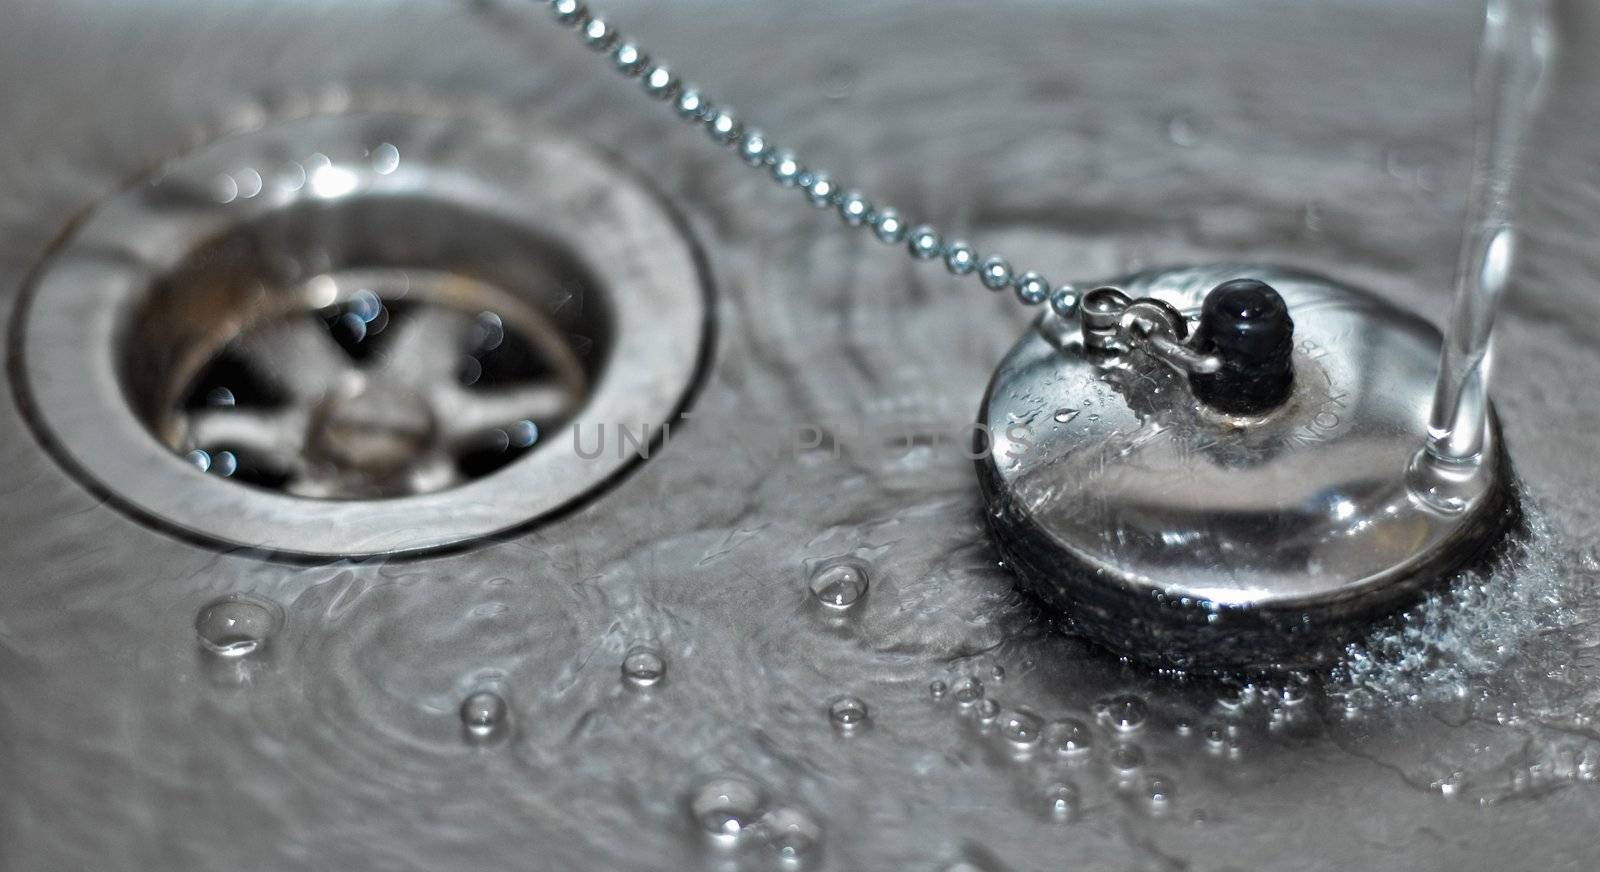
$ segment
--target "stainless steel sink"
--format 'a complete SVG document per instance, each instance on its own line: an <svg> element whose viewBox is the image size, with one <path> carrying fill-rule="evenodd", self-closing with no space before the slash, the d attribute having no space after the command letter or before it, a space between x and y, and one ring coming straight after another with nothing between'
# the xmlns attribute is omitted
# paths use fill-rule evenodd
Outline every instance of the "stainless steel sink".
<svg viewBox="0 0 1600 872"><path fill-rule="evenodd" d="M1600 360L1600 173L1600 9L1559 3L1563 52L1530 164L1526 268L1502 319L1496 400L1531 524L1514 553L1356 645L1330 673L1200 679L1129 666L1060 630L1016 586L989 542L965 437L990 371L1027 324L1000 296L979 296L806 208L602 68L533 2L102 2L10 3L0 22L0 276L10 399L0 425L0 869L1194 869L1594 869L1600 776L1600 459ZM1156 265L1237 260L1294 264L1367 287L1438 323L1447 304L1471 155L1468 73L1480 13L1473 2L900 2L617 2L616 22L832 173L1062 277L1093 279ZM522 336L573 389L537 443L496 428L507 456L373 491L231 481L183 435L213 384L183 361L246 336L230 316L276 299L341 306L329 322L380 303L403 320L393 270L476 277L472 295L416 287L424 303L521 312ZM240 197L273 175L158 197L149 192L239 145L288 135L284 160L326 159L352 119L406 119L457 145L491 129L507 152L436 168L410 199L266 231L241 219ZM192 209L219 217L221 238L271 254L292 236L305 259L378 240L385 255L323 263L299 278L355 282L327 298L224 295L253 259L188 273L200 241L155 232ZM556 469L542 451L610 415L601 469ZM484 303L542 268L549 288L582 285L602 314L568 319L560 295ZM58 271L86 237L125 272L115 294ZM579 345L535 341L549 327L599 341L599 360L562 365ZM505 198L521 178L573 185L566 199ZM132 201L140 221L104 223Z"/></svg>

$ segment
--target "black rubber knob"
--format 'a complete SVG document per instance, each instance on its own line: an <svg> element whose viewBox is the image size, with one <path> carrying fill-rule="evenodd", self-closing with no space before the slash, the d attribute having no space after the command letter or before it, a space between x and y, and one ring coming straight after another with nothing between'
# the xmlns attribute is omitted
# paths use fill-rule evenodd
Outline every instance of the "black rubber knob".
<svg viewBox="0 0 1600 872"><path fill-rule="evenodd" d="M1210 374L1194 374L1189 377L1197 399L1224 413L1239 415L1259 415L1279 406L1288 399L1293 385L1293 322L1283 298L1267 283L1251 279L1236 279L1217 286L1205 297L1194 341L1199 350L1222 358L1221 370Z"/></svg>

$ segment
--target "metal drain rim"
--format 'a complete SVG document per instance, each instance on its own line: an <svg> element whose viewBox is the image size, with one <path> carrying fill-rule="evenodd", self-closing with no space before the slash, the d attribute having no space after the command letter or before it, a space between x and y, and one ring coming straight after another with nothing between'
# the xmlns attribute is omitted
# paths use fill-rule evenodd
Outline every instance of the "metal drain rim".
<svg viewBox="0 0 1600 872"><path fill-rule="evenodd" d="M611 450L586 458L575 451L575 431L587 423L659 426L674 419L701 377L711 333L709 284L701 259L681 222L646 183L584 143L536 128L466 118L384 113L323 116L292 120L207 144L95 207L49 253L26 286L13 323L13 385L36 435L84 484L135 516L207 542L289 557L392 555L457 546L530 524L591 496L638 462L638 455ZM637 316L616 319L610 363L582 413L542 440L545 446L485 478L445 491L376 501L326 502L258 491L200 472L157 441L133 411L117 377L118 332L152 282L207 236L307 197L330 200L351 196L421 196L472 207L501 222L522 226L573 253L608 293L615 311ZM223 175L286 162L314 165L300 190L286 192L266 184L254 197L219 202L210 185ZM564 218L577 212L606 220L607 234L584 234ZM402 155L397 166L378 172L372 155L385 145ZM131 217L141 221L138 239L124 238ZM333 168L320 187L312 171Z"/></svg>

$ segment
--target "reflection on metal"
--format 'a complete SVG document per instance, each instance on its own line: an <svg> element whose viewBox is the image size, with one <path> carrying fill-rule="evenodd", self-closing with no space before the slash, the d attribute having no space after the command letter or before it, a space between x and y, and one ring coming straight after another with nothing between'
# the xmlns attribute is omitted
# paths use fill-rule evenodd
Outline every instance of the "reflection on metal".
<svg viewBox="0 0 1600 872"><path fill-rule="evenodd" d="M1312 664L1340 642L1482 554L1505 531L1510 514L1507 468L1492 424L1481 470L1486 486L1453 512L1442 512L1412 495L1404 474L1424 435L1441 340L1432 326L1369 295L1317 276L1270 268L1230 265L1142 274L1115 284L1130 296L1163 299L1194 319L1207 291L1239 276L1263 279L1282 293L1296 324L1294 389L1286 403L1256 418L1225 415L1195 401L1186 378L1149 351L1085 348L1080 332L1048 315L1012 349L991 384L980 414L994 436L994 450L978 464L999 547L1027 585L1092 637L1129 657L1178 668Z"/></svg>
<svg viewBox="0 0 1600 872"><path fill-rule="evenodd" d="M699 366L707 325L704 278L678 225L647 189L583 145L522 128L476 126L463 120L373 115L293 121L209 145L100 206L64 240L37 276L21 321L23 390L44 437L89 483L144 516L209 539L276 552L339 555L409 551L453 544L523 524L589 493L637 458L619 450L587 456L575 450L579 424L658 428L675 414Z"/></svg>

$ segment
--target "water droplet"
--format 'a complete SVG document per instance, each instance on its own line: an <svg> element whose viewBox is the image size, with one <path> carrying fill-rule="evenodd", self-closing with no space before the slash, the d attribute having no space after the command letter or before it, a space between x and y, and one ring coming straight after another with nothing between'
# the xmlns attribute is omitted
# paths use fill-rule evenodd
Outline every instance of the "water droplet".
<svg viewBox="0 0 1600 872"><path fill-rule="evenodd" d="M1158 774L1152 774L1146 778L1144 785L1144 796L1153 808L1161 810L1170 806L1173 800L1176 784L1169 776Z"/></svg>
<svg viewBox="0 0 1600 872"><path fill-rule="evenodd" d="M830 704L828 711L830 721L837 728L844 731L854 730L864 725L869 717L869 711L867 706L861 699L851 696L844 696L836 699Z"/></svg>
<svg viewBox="0 0 1600 872"><path fill-rule="evenodd" d="M1343 709L1346 719L1356 719L1373 706L1374 702L1372 694L1362 688L1356 688L1345 693L1343 697Z"/></svg>
<svg viewBox="0 0 1600 872"><path fill-rule="evenodd" d="M383 303L376 293L369 289L361 288L354 293L346 304L349 313L354 315L363 322L369 325L379 317L384 308Z"/></svg>
<svg viewBox="0 0 1600 872"><path fill-rule="evenodd" d="M974 677L968 676L958 682L954 691L954 698L958 704L964 707L976 704L984 698L984 689L982 683Z"/></svg>
<svg viewBox="0 0 1600 872"><path fill-rule="evenodd" d="M1246 686L1232 686L1223 691L1218 698L1218 705L1225 710L1238 710L1249 703L1254 693L1253 688Z"/></svg>
<svg viewBox="0 0 1600 872"><path fill-rule="evenodd" d="M869 582L866 567L854 561L838 561L822 566L813 574L809 585L812 595L823 605L832 609L842 610L850 608L866 594Z"/></svg>
<svg viewBox="0 0 1600 872"><path fill-rule="evenodd" d="M365 340L369 331L368 322L364 320L356 312L346 312L338 318L335 329L349 337L351 341L359 343Z"/></svg>
<svg viewBox="0 0 1600 872"><path fill-rule="evenodd" d="M231 175L219 174L212 182L212 194L215 201L219 204L225 205L234 201L239 196L239 186L237 182Z"/></svg>
<svg viewBox="0 0 1600 872"><path fill-rule="evenodd" d="M465 731L470 740L483 741L493 738L502 733L507 720L507 707L502 697L496 693L489 691L479 691L468 696L462 703L459 713Z"/></svg>
<svg viewBox="0 0 1600 872"><path fill-rule="evenodd" d="M1593 782L1600 773L1600 752L1591 747L1579 751L1576 758L1574 769L1577 780L1584 782Z"/></svg>
<svg viewBox="0 0 1600 872"><path fill-rule="evenodd" d="M664 657L655 649L644 645L636 645L628 650L622 662L621 671L624 681L631 686L643 688L658 685L665 678L667 667Z"/></svg>
<svg viewBox="0 0 1600 872"><path fill-rule="evenodd" d="M397 147L389 143L383 143L373 150L371 156L373 169L380 175L389 175L399 168L400 161L400 154Z"/></svg>
<svg viewBox="0 0 1600 872"><path fill-rule="evenodd" d="M738 840L759 818L764 800L762 793L756 786L742 779L729 777L715 779L706 783L696 790L690 802L690 813L708 835L719 842L730 843Z"/></svg>
<svg viewBox="0 0 1600 872"><path fill-rule="evenodd" d="M511 425L508 435L510 443L521 448L529 448L538 442L540 434L538 425L530 420L522 420Z"/></svg>
<svg viewBox="0 0 1600 872"><path fill-rule="evenodd" d="M505 330L502 318L496 313L485 311L478 315L470 332L468 344L480 353L495 350L504 342Z"/></svg>
<svg viewBox="0 0 1600 872"><path fill-rule="evenodd" d="M992 667L990 671L990 676L993 681L998 682L1003 682L1006 676L1006 671L1004 667L997 664Z"/></svg>
<svg viewBox="0 0 1600 872"><path fill-rule="evenodd" d="M1451 798L1457 796L1460 792L1463 780L1462 772L1454 772L1436 781L1435 786L1444 797Z"/></svg>
<svg viewBox="0 0 1600 872"><path fill-rule="evenodd" d="M1118 771L1122 773L1130 773L1138 770L1145 764L1146 756L1142 748L1132 744L1125 744L1114 748L1109 757L1111 765Z"/></svg>
<svg viewBox="0 0 1600 872"><path fill-rule="evenodd" d="M209 471L212 461L211 455L206 451L199 449L189 451L184 458L190 463L202 471Z"/></svg>
<svg viewBox="0 0 1600 872"><path fill-rule="evenodd" d="M1068 781L1053 784L1045 791L1051 817L1060 822L1069 822L1077 817L1081 804L1081 792L1075 783Z"/></svg>
<svg viewBox="0 0 1600 872"><path fill-rule="evenodd" d="M984 722L992 722L999 716L999 705L994 699L986 698L978 702L976 711L979 719Z"/></svg>
<svg viewBox="0 0 1600 872"><path fill-rule="evenodd" d="M1142 698L1129 694L1122 694L1103 701L1103 708L1096 707L1107 722L1120 732L1132 732L1138 730L1145 722L1148 716L1148 706Z"/></svg>
<svg viewBox="0 0 1600 872"><path fill-rule="evenodd" d="M201 645L213 654L225 657L242 657L260 650L282 624L282 613L275 604L251 597L235 595L214 601L200 610L195 621L195 629Z"/></svg>
<svg viewBox="0 0 1600 872"><path fill-rule="evenodd" d="M1188 116L1181 114L1171 116L1168 120L1166 133L1168 140L1175 145L1186 148L1195 146L1198 141L1198 135L1194 123Z"/></svg>
<svg viewBox="0 0 1600 872"><path fill-rule="evenodd" d="M802 867L819 854L823 837L822 827L805 812L790 808L774 809L759 821L759 828L765 840L775 851L780 862L789 867Z"/></svg>
<svg viewBox="0 0 1600 872"><path fill-rule="evenodd" d="M1064 718L1050 723L1045 730L1045 742L1059 754L1066 755L1080 755L1087 752L1092 746L1092 735L1089 725L1080 720L1072 718Z"/></svg>
<svg viewBox="0 0 1600 872"><path fill-rule="evenodd" d="M1210 724L1204 728L1203 733L1206 743L1214 748L1220 749L1225 744L1227 737L1226 732L1222 726L1215 724Z"/></svg>
<svg viewBox="0 0 1600 872"><path fill-rule="evenodd" d="M1009 741L1018 746L1032 746L1040 740L1042 733L1042 721L1038 716L1028 711L1019 709L1006 714L1002 721L1001 734Z"/></svg>
<svg viewBox="0 0 1600 872"><path fill-rule="evenodd" d="M946 682L942 680L935 680L930 683L929 688L930 696L935 700L942 700L946 695L948 691L948 686Z"/></svg>

